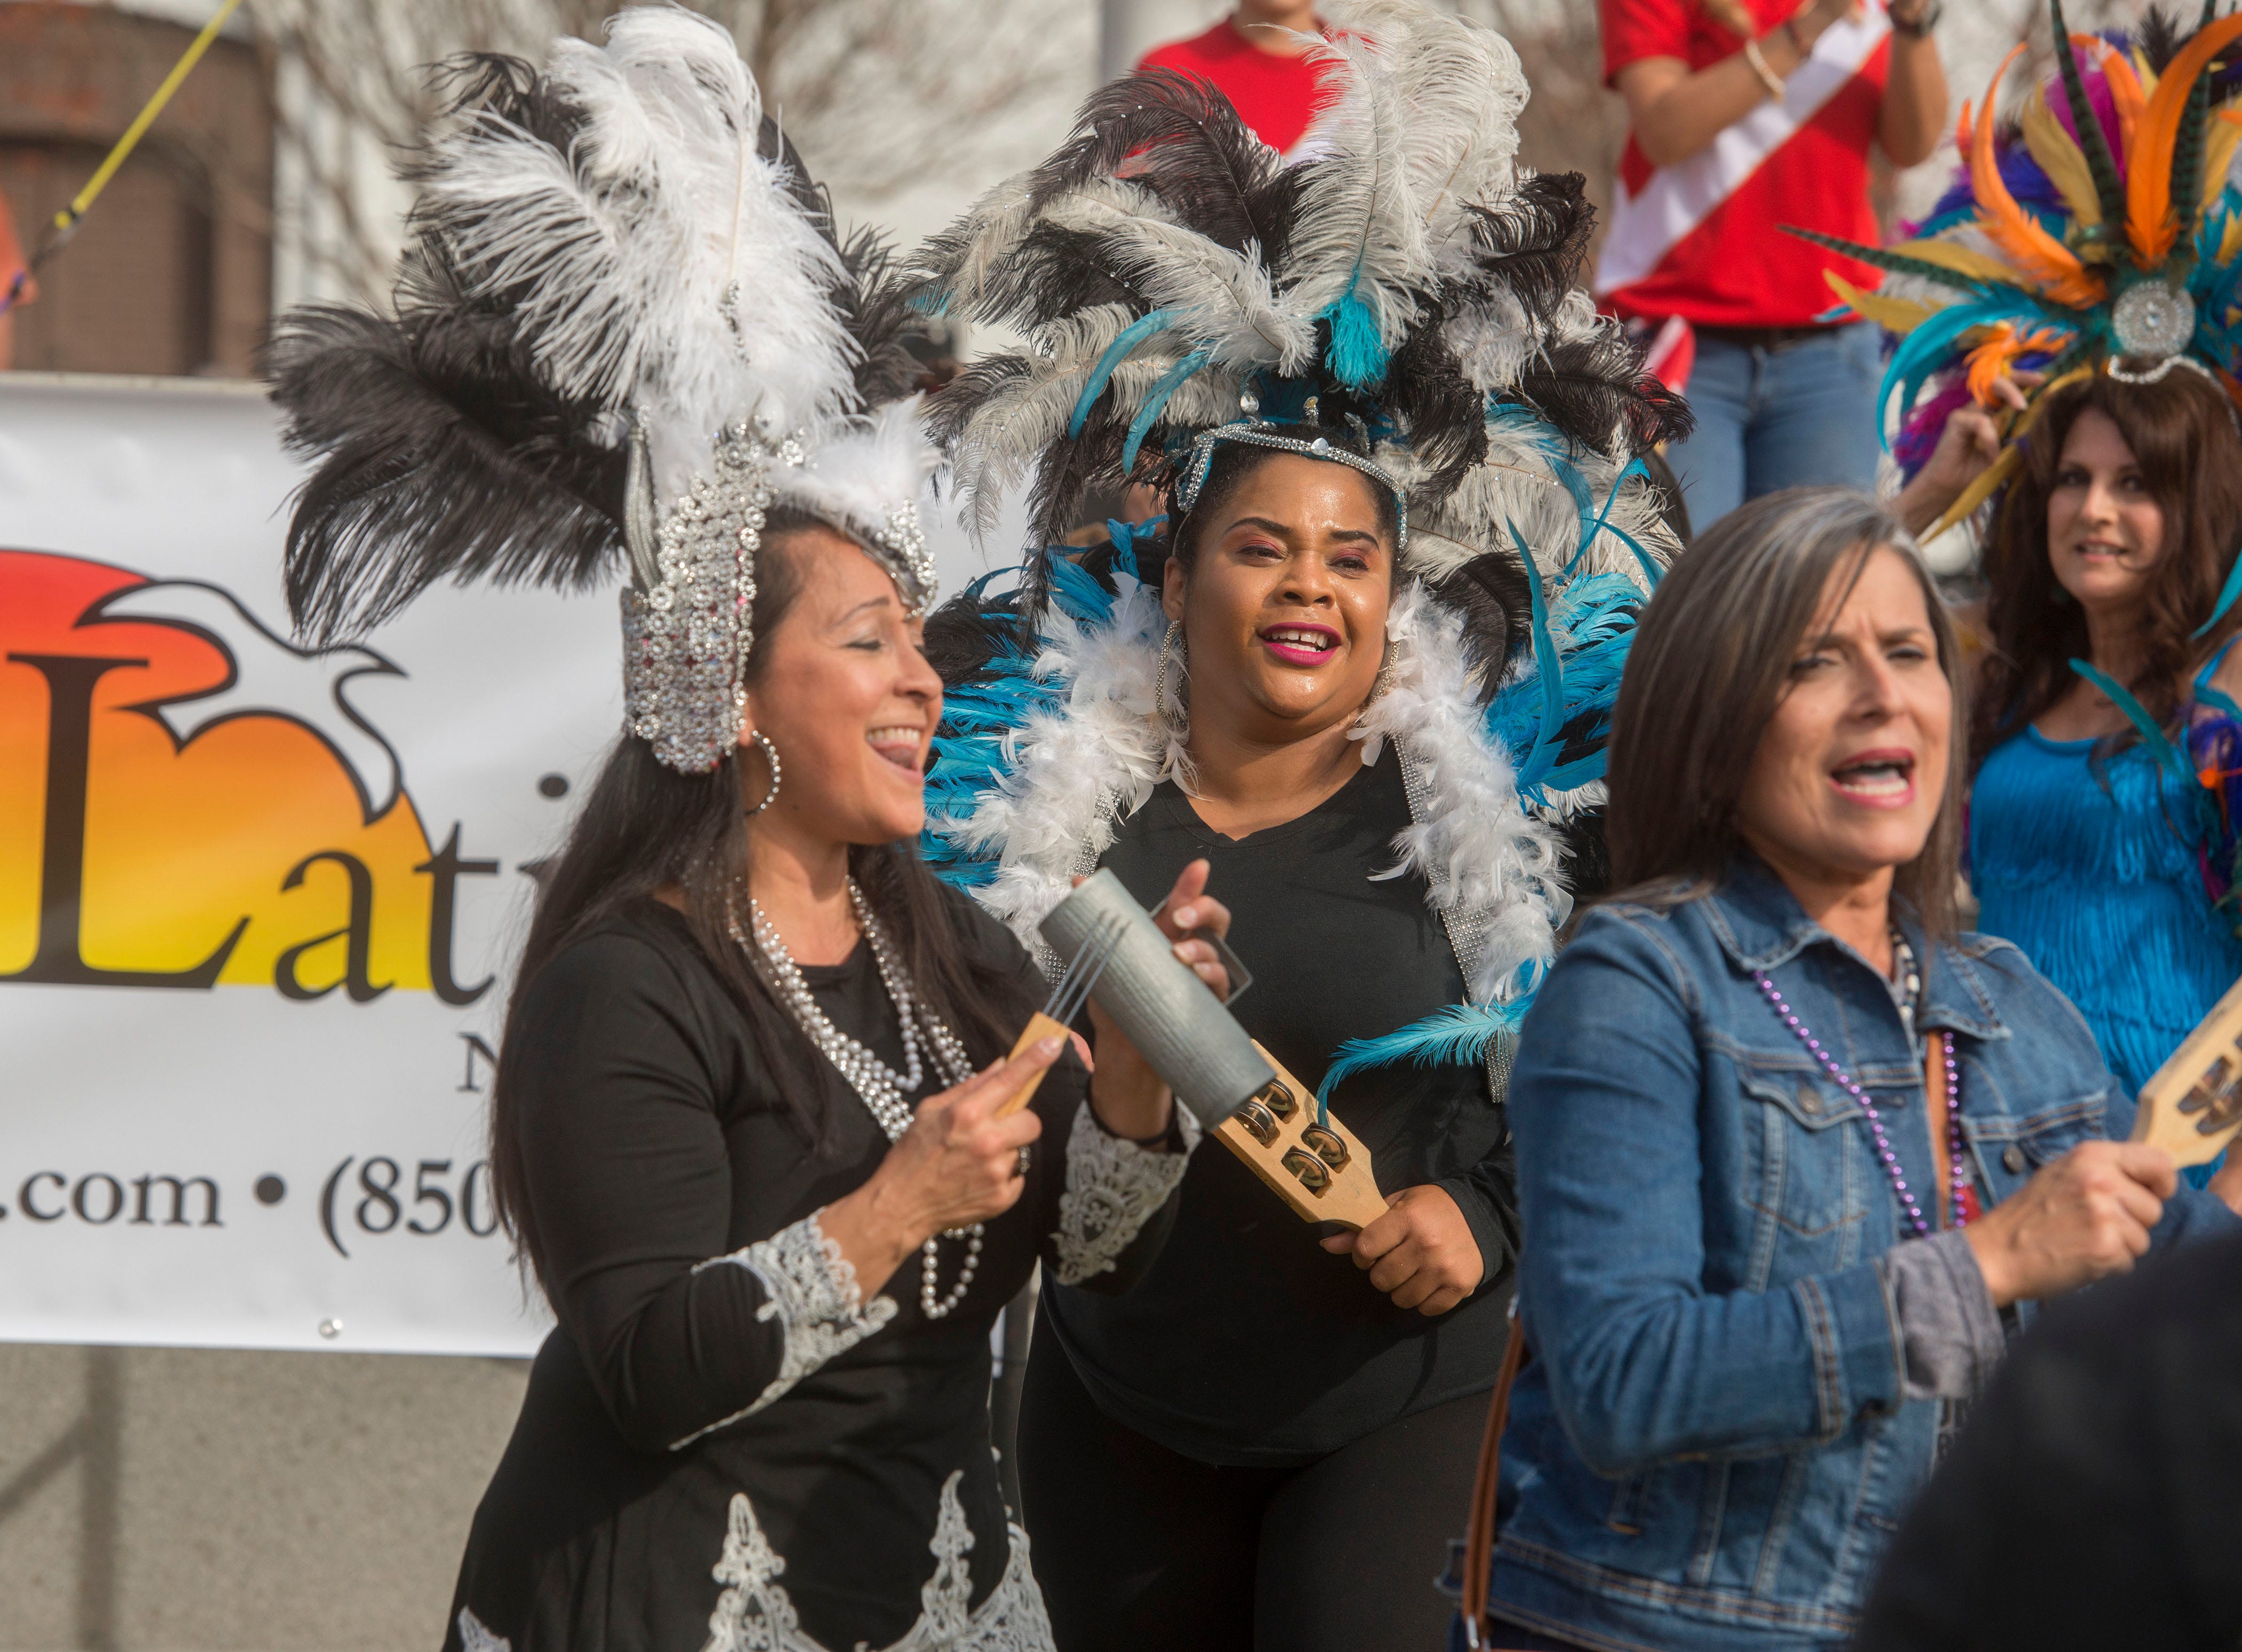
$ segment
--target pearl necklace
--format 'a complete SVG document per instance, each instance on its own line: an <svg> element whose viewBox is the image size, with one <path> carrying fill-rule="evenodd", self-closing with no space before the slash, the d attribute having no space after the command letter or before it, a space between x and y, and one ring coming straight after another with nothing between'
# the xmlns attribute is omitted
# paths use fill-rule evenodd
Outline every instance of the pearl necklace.
<svg viewBox="0 0 2242 1652"><path fill-rule="evenodd" d="M735 910L727 909L728 932L752 961L760 962L775 996L816 1047L858 1094L892 1145L911 1126L915 1109L905 1098L920 1088L924 1078L921 1032L952 1085L963 1082L973 1071L970 1057L947 1025L916 1003L907 976L858 886L851 878L846 883L852 907L871 950L883 986L896 1008L905 1058L904 1071L898 1073L859 1041L841 1031L818 1005L779 934L757 903L749 898L753 941L741 929ZM978 1222L927 1238L922 1249L921 1308L928 1320L945 1318L962 1302L975 1275L984 1241L984 1225ZM957 1283L946 1295L937 1295L938 1240L944 1237L965 1241L966 1252Z"/></svg>
<svg viewBox="0 0 2242 1652"><path fill-rule="evenodd" d="M1907 1182L1878 1111L1863 1087L1838 1064L1787 1002L1765 971L1758 970L1752 977L1771 1007L1837 1084L1860 1105L1875 1147L1916 1238L1928 1237L1933 1229ZM1968 1176L1966 1142L1959 1119L1959 1081L1950 1032L1940 1032L1947 1094L1947 1143L1950 1157L1952 1225L1957 1228L1966 1225ZM1902 960L1910 997L1903 1017L1912 1032L1914 993L1920 989L1913 954L1901 941Z"/></svg>

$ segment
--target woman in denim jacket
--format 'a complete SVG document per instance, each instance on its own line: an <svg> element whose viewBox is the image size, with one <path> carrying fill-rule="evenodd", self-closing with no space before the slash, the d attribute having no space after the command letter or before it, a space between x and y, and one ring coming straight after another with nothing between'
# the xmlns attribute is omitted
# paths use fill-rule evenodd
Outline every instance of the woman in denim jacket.
<svg viewBox="0 0 2242 1652"><path fill-rule="evenodd" d="M1511 1091L1525 1235L1520 1311L1535 1356L1517 1381L1502 1457L1504 1505L1490 1606L1494 1647L1803 1649L1845 1643L1892 1528L2029 1305L2118 1270L2186 1234L2232 1228L2242 1188L2228 1172L2205 1193L2180 1188L2167 1155L2126 1141L2133 1111L2077 1012L2009 943L1955 930L1961 712L1954 635L1904 531L1864 497L1803 488L1753 502L1707 534L1662 583L1634 644L1616 712L1608 816L1617 897L1588 914L1544 984L1522 1038Z"/></svg>

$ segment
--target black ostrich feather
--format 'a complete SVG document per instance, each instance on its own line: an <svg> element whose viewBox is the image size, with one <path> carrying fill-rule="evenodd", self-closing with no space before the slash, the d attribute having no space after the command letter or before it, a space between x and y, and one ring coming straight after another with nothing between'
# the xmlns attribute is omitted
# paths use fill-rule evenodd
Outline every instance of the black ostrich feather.
<svg viewBox="0 0 2242 1652"><path fill-rule="evenodd" d="M1494 699L1510 660L1530 645L1532 601L1528 575L1517 554L1506 551L1482 554L1459 567L1432 587L1432 595L1462 618L1467 661L1477 677L1477 701L1483 708Z"/></svg>
<svg viewBox="0 0 2242 1652"><path fill-rule="evenodd" d="M774 118L762 118L757 148L763 158L780 161L786 170L787 188L807 220L818 227L837 252L847 276L829 289L836 312L862 353L853 375L861 408L869 411L911 393L920 372L909 344L928 336L924 320L912 306L891 249L882 234L869 226L842 235L829 190L812 178L804 160Z"/></svg>
<svg viewBox="0 0 2242 1652"><path fill-rule="evenodd" d="M453 55L430 71L431 86L441 101L439 120L485 116L500 119L565 155L585 123L584 112L525 59L493 52L470 52ZM429 158L425 153L409 161L400 171L409 179L423 178Z"/></svg>
<svg viewBox="0 0 2242 1652"><path fill-rule="evenodd" d="M2160 77L2185 41L2177 17L2159 6L2151 6L2145 11L2137 28L2136 41L2150 69ZM2209 21L2209 10L2206 6L2205 21Z"/></svg>
<svg viewBox="0 0 2242 1652"><path fill-rule="evenodd" d="M874 409L912 393L918 381L921 367L910 346L929 337L923 317L910 305L890 247L876 231L867 227L849 237L838 248L850 280L835 292L836 310L863 353L854 371L857 395L865 409Z"/></svg>
<svg viewBox="0 0 2242 1652"><path fill-rule="evenodd" d="M439 580L531 583L579 590L597 581L621 561L624 450L587 444L584 432L601 410L562 400L539 379L505 316L465 311L398 321L337 306L305 306L285 317L266 354L272 397L289 414L288 447L321 461L299 494L285 553L286 597L299 630L320 644L381 624Z"/></svg>
<svg viewBox="0 0 2242 1652"><path fill-rule="evenodd" d="M1424 489L1431 504L1447 497L1487 454L1485 403L1442 337L1443 312L1437 302L1431 302L1392 359L1380 397L1385 413L1405 425L1409 446L1424 469Z"/></svg>
<svg viewBox="0 0 2242 1652"><path fill-rule="evenodd" d="M1595 222L1594 209L1586 198L1584 177L1574 172L1536 175L1496 208L1472 207L1473 259L1483 278L1499 278L1534 319L1547 320L1576 284Z"/></svg>
<svg viewBox="0 0 2242 1652"><path fill-rule="evenodd" d="M1019 633L1017 605L1010 594L998 598L977 597L970 591L959 593L926 615L923 642L924 655L949 689L982 675L991 660L1005 650ZM962 731L948 729L953 736Z"/></svg>
<svg viewBox="0 0 2242 1652"><path fill-rule="evenodd" d="M1244 124L1224 93L1203 78L1159 68L1124 77L1095 91L1081 108L1071 139L1030 176L1030 200L1037 208L1098 177L1122 177L1151 191L1187 226L1236 252L1257 242L1268 267L1279 267L1299 186L1297 175Z"/></svg>
<svg viewBox="0 0 2242 1652"><path fill-rule="evenodd" d="M1607 448L1615 433L1629 453L1638 454L1686 435L1695 422L1685 401L1642 373L1635 347L1614 327L1554 344L1527 363L1517 383L1502 398L1528 405L1577 442L1600 450Z"/></svg>
<svg viewBox="0 0 2242 1652"><path fill-rule="evenodd" d="M930 396L927 406L927 423L931 440L943 451L954 451L990 398L1032 372L1030 362L1017 354L985 356L966 366L951 380Z"/></svg>
<svg viewBox="0 0 2242 1652"><path fill-rule="evenodd" d="M1048 454L1027 498L1030 546L1057 544L1077 526L1084 500L1094 492L1120 490L1131 479L1121 469L1120 458L1126 439L1128 419L1114 417L1111 396L1102 397L1091 410L1078 440L1061 444ZM1022 607L1026 613L1040 616L1047 601L1048 574L1043 558L1031 556L1023 585ZM1140 453L1138 468L1150 480L1163 464L1154 441L1148 440Z"/></svg>
<svg viewBox="0 0 2242 1652"><path fill-rule="evenodd" d="M1116 267L1117 261L1106 256L1103 236L1039 222L991 274L977 313L983 319L1023 330L1107 304L1125 304L1142 315L1154 306Z"/></svg>
<svg viewBox="0 0 2242 1652"><path fill-rule="evenodd" d="M1574 812L1560 829L1566 844L1565 863L1578 911L1608 891L1612 884L1611 860L1608 843L1605 809L1601 807Z"/></svg>

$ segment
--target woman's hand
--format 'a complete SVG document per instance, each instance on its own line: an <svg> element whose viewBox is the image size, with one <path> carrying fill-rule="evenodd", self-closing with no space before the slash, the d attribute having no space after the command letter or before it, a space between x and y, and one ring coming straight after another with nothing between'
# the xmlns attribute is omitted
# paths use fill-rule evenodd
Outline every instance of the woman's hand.
<svg viewBox="0 0 2242 1652"><path fill-rule="evenodd" d="M1166 1132L1172 1111L1172 1095L1166 1085L1093 1001L1089 1007L1096 1037L1091 1088L1091 1102L1100 1121L1115 1134L1141 1141ZM1171 942L1174 957L1191 969L1219 999L1229 997L1229 977L1214 946L1193 936L1202 932L1226 937L1232 917L1225 905L1204 895L1211 865L1203 858L1191 862L1178 877L1155 921Z"/></svg>
<svg viewBox="0 0 2242 1652"><path fill-rule="evenodd" d="M825 1207L819 1226L854 1267L865 1296L876 1293L914 1251L936 1233L991 1219L1011 1207L1024 1187L1018 1151L1040 1137L1042 1120L1030 1106L998 1118L995 1110L1033 1076L1051 1065L1064 1047L1065 1040L1055 1035L919 1104L910 1128L895 1142L871 1178L858 1189Z"/></svg>
<svg viewBox="0 0 2242 1652"><path fill-rule="evenodd" d="M2021 1299L2044 1299L2129 1267L2149 1247L2149 1233L2178 1185L2177 1172L2169 1153L2145 1144L2098 1141L2084 1143L2038 1172L2016 1193L1963 1230L1997 1308Z"/></svg>
<svg viewBox="0 0 2242 1652"><path fill-rule="evenodd" d="M1957 408L1947 418L1933 454L1895 500L1896 511L1910 534L1920 534L1934 523L1998 457L2004 442L1994 413L1972 402ZM2009 407L2021 412L2027 405L2022 386L2040 384L2044 375L2025 372L1996 378L1992 387L1997 396Z"/></svg>
<svg viewBox="0 0 2242 1652"><path fill-rule="evenodd" d="M1352 1254L1358 1267L1369 1272L1371 1286L1388 1295L1398 1308L1415 1309L1429 1318L1448 1312L1479 1287L1485 1277L1485 1263L1473 1234L1452 1196L1436 1185L1411 1187L1392 1196L1386 1213L1357 1232L1341 1232L1321 1240L1322 1247L1335 1254Z"/></svg>

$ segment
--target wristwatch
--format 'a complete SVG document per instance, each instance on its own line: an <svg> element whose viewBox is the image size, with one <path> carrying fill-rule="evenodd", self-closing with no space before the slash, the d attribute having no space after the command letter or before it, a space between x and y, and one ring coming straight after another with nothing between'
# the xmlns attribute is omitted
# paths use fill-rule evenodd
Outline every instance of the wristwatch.
<svg viewBox="0 0 2242 1652"><path fill-rule="evenodd" d="M1911 19L1903 19L1896 10L1887 10L1888 21L1894 33L1911 40L1920 40L1930 35L1943 15L1943 0L1929 0Z"/></svg>

